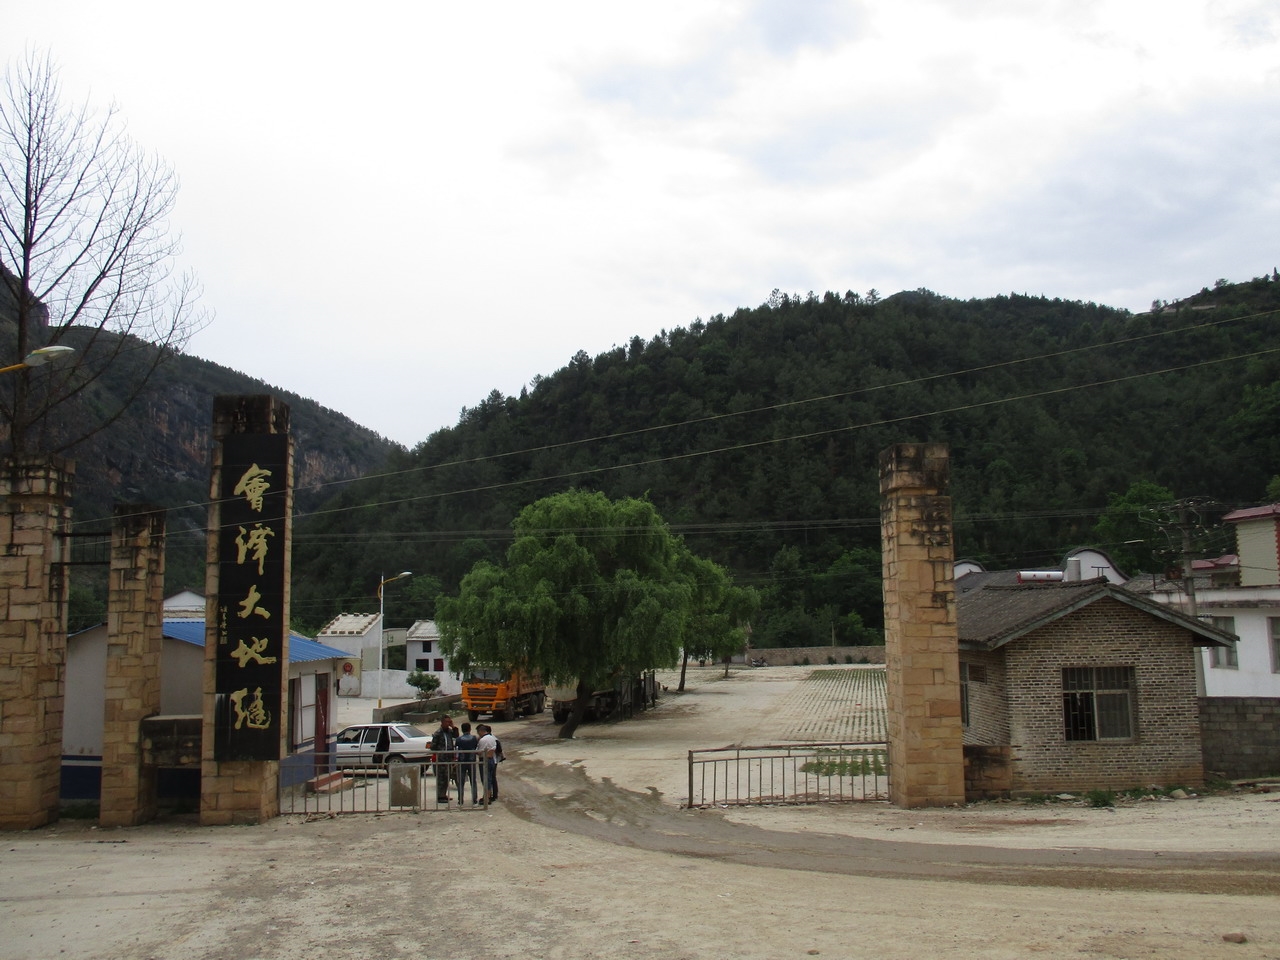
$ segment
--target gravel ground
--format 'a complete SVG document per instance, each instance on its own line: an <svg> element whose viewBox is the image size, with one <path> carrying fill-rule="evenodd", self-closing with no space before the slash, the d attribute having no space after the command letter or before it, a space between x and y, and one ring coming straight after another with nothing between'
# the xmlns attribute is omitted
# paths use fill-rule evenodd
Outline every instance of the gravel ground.
<svg viewBox="0 0 1280 960"><path fill-rule="evenodd" d="M738 670L726 681L718 669L693 667L687 692L664 696L657 709L625 723L584 726L575 740L560 741L546 716L501 725L500 733L512 760L502 766L503 800L490 809L308 820L291 816L253 827L203 828L181 819L110 832L76 822L5 837L0 872L5 918L0 960L58 957L171 960L289 960L320 955L348 958L706 958L875 957L1280 958L1280 794L1254 793L1129 804L1110 810L1071 804L980 804L952 810L903 811L881 804L717 810L682 810L689 748L793 740L862 738L876 728L877 671L862 668Z"/></svg>

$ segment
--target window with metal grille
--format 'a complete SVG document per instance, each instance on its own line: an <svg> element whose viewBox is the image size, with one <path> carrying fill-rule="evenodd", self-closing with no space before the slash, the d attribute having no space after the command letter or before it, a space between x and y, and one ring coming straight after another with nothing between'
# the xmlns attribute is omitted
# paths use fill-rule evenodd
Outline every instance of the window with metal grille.
<svg viewBox="0 0 1280 960"><path fill-rule="evenodd" d="M1280 618L1268 618L1270 637L1271 665L1273 673L1280 673Z"/></svg>
<svg viewBox="0 0 1280 960"><path fill-rule="evenodd" d="M1135 673L1133 666L1108 666L1104 667L1069 667L1062 670L1064 731L1067 741L1129 740L1133 738Z"/></svg>

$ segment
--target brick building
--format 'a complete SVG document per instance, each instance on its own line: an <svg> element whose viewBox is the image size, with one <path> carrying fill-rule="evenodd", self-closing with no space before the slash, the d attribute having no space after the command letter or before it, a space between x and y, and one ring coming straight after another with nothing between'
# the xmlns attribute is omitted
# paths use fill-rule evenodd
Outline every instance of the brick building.
<svg viewBox="0 0 1280 960"><path fill-rule="evenodd" d="M1105 578L1023 583L996 582L980 574L961 577L956 584L967 795L984 796L1124 788L1152 784L1200 785L1204 777L1195 672L1196 646L1231 646L1233 635L1112 584Z"/></svg>

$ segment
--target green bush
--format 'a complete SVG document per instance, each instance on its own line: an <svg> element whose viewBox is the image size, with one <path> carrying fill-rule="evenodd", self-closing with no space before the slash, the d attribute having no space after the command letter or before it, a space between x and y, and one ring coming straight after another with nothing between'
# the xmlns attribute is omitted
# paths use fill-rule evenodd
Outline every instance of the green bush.
<svg viewBox="0 0 1280 960"><path fill-rule="evenodd" d="M1085 799L1090 807L1101 808L1110 807L1114 806L1115 800L1115 793L1109 790L1096 789L1088 791L1085 795Z"/></svg>
<svg viewBox="0 0 1280 960"><path fill-rule="evenodd" d="M430 695L440 687L440 678L432 674L426 673L419 668L410 673L406 679L407 683L419 691L421 699L429 699Z"/></svg>

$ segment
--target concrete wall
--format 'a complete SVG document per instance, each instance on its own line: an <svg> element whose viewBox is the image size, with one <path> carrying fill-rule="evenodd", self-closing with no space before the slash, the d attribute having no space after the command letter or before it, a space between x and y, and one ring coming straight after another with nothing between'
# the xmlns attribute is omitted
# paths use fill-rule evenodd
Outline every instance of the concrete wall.
<svg viewBox="0 0 1280 960"><path fill-rule="evenodd" d="M1203 739L1204 767L1209 775L1231 779L1241 779L1280 775L1280 698L1250 697L1206 697L1199 700L1201 734Z"/></svg>
<svg viewBox="0 0 1280 960"><path fill-rule="evenodd" d="M819 666L829 664L833 657L836 664L855 663L883 664L885 660L885 646L831 646L827 645L809 647L755 648L750 649L750 656L757 659L762 658L771 666L802 665L807 660L809 665Z"/></svg>

